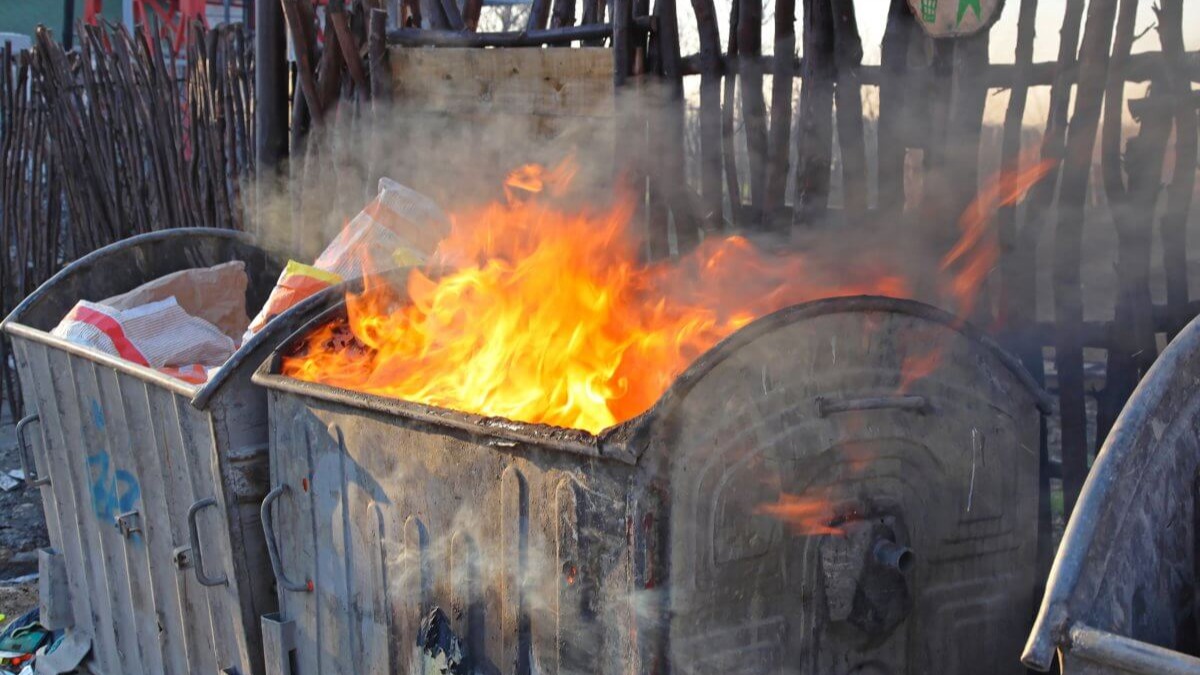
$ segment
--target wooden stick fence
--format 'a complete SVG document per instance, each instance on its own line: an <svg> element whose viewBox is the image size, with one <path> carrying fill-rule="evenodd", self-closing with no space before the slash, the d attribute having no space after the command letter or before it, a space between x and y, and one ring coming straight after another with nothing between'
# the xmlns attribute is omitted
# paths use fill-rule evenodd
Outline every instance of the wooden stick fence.
<svg viewBox="0 0 1200 675"><path fill-rule="evenodd" d="M4 160L0 178L0 314L6 315L20 300L70 260L109 243L139 233L175 227L241 228L245 219L241 181L253 173L253 57L247 33L240 26L224 26L211 31L195 27L185 63L177 63L158 42L148 40L146 32L110 26L80 26L78 51L66 52L46 30L39 30L33 50L16 54L8 45L0 57L0 147ZM20 398L6 340L0 340L0 376L4 400L15 414Z"/></svg>

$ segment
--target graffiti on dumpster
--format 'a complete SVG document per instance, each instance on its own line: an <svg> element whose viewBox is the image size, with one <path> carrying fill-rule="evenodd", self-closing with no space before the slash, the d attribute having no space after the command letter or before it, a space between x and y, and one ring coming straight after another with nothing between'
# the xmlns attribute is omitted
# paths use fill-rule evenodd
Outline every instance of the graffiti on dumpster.
<svg viewBox="0 0 1200 675"><path fill-rule="evenodd" d="M93 419L93 423L98 430L104 430L106 426L105 416L101 407L98 401L92 398L91 403L91 411Z"/></svg>
<svg viewBox="0 0 1200 675"><path fill-rule="evenodd" d="M103 450L88 457L87 462L89 469L92 506L97 517L106 522L112 522L116 516L133 510L140 496L140 486L135 476L128 471L112 467L109 453Z"/></svg>
<svg viewBox="0 0 1200 675"><path fill-rule="evenodd" d="M89 473L91 500L94 513L104 522L113 523L115 517L133 510L140 496L140 487L136 477L128 471L113 467L109 453L105 449L87 457ZM102 408L96 399L91 399L91 411L93 424L97 430L104 430L106 426L106 419Z"/></svg>

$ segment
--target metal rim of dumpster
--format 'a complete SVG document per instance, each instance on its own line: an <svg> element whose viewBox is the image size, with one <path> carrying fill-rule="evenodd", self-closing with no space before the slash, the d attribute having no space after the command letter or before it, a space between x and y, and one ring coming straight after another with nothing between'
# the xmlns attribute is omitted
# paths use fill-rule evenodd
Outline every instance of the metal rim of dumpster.
<svg viewBox="0 0 1200 675"><path fill-rule="evenodd" d="M1149 450L1136 442L1153 425L1157 407L1174 388L1186 362L1200 350L1200 317L1192 321L1172 340L1137 386L1096 456L1067 525L1050 573L1045 594L1022 657L1025 666L1041 671L1049 671L1058 648L1078 648L1083 651L1097 644L1097 637L1111 638L1111 649L1089 651L1113 664L1121 663L1139 673L1200 673L1200 659L1082 625L1071 613L1071 602L1088 567L1088 555L1092 548L1103 516L1116 507L1110 499L1119 489L1124 468Z"/></svg>
<svg viewBox="0 0 1200 675"><path fill-rule="evenodd" d="M843 296L823 299L791 306L756 319L709 349L680 374L654 405L640 415L595 434L585 431L486 416L291 378L278 373L283 354L300 339L325 322L345 314L344 302L330 305L306 321L288 337L280 341L274 353L258 367L252 378L254 383L276 390L352 405L367 410L445 426L473 433L485 433L503 442L532 442L569 452L636 464L646 444L637 441L652 428L651 421L669 414L682 400L691 386L705 374L742 347L763 335L795 321L831 314L858 312L884 312L908 315L946 326L980 345L1000 362L1031 394L1043 415L1054 409L1054 402L1017 359L964 320L948 312L919 301L879 296Z"/></svg>
<svg viewBox="0 0 1200 675"><path fill-rule="evenodd" d="M97 249L70 263L42 284L17 305L0 323L0 331L31 340L91 359L108 367L131 374L174 392L191 398L195 408L204 409L211 398L230 379L231 374L256 346L266 341L268 336L260 334L237 350L232 358L205 385L193 385L153 369L52 336L49 331L26 325L23 321L27 313L49 295L59 293L59 287L70 278L88 274L98 264L122 252L136 250L153 243L178 238L210 237L218 239L224 238L248 245L255 245L255 238L245 232L214 228L174 228L133 236Z"/></svg>

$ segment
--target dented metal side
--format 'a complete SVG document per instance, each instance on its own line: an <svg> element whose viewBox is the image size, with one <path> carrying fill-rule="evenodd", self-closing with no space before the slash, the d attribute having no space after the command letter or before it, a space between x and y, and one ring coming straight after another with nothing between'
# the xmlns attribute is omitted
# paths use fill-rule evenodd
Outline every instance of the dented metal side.
<svg viewBox="0 0 1200 675"><path fill-rule="evenodd" d="M43 603L75 644L92 646L87 671L109 675L239 672L245 674L263 672L259 616L276 607L257 508L267 488L266 409L264 394L250 386L248 366L233 366L205 387L195 387L153 371L57 339L48 332L78 298L100 300L171 272L239 259L248 263L250 305L263 302L280 268L243 234L216 230L179 230L135 237L98 251L68 266L21 304L3 324L11 339L30 421L21 434L27 457L40 481L52 549L42 556L48 578ZM242 349L270 352L269 338L261 336Z"/></svg>
<svg viewBox="0 0 1200 675"><path fill-rule="evenodd" d="M655 460L670 477L670 588L671 664L685 672L840 674L866 672L1016 673L1020 642L1032 610L1035 579L1038 421L1037 397L992 348L908 303L844 302L816 311L794 311L803 318L760 334L696 377L684 398L658 418L644 463ZM827 514L820 521L783 523L758 513L764 504L785 503L790 495ZM877 545L911 550L911 569L902 573L872 559ZM833 526L829 535L816 526Z"/></svg>
<svg viewBox="0 0 1200 675"><path fill-rule="evenodd" d="M281 592L281 615L295 624L295 661L301 673L370 673L421 672L420 627L424 618L439 607L480 672L596 672L597 653L576 653L587 609L579 603L579 594L589 595L593 612L619 603L604 594L626 592L633 567L625 538L632 467L602 460L580 460L580 456L504 441L490 444L434 426L405 424L339 405L308 405L300 399L272 392L272 471L275 484L288 486L273 508L283 573L305 590ZM613 645L626 640L624 625L611 624L607 641L613 658L622 653Z"/></svg>
<svg viewBox="0 0 1200 675"><path fill-rule="evenodd" d="M908 301L854 298L797 307L755 322L703 357L643 416L600 434L561 442L540 425L494 424L459 413L289 380L273 373L270 360L254 377L270 391L273 502L266 508L279 549L280 613L268 625L286 626L287 652L267 659L301 675L392 672L573 673L710 672L714 673L1019 672L1017 656L1034 603L1039 397L1015 365L943 313ZM796 532L759 509L786 494L827 498L839 536ZM908 382L913 362L935 355L941 366Z"/></svg>
<svg viewBox="0 0 1200 675"><path fill-rule="evenodd" d="M1132 395L1099 452L1070 519L1053 566L1041 608L1022 659L1032 668L1046 671L1060 654L1065 675L1080 673L1200 673L1200 619L1197 538L1200 473L1200 321L1193 320L1167 347Z"/></svg>
<svg viewBox="0 0 1200 675"><path fill-rule="evenodd" d="M232 573L233 558L245 551L233 549L224 501L215 455L217 450L208 413L191 408L187 398L87 360L19 337L13 345L27 400L39 413L41 434L29 434L38 473L51 481L41 488L53 546L65 559L72 620L68 629L88 635L93 642L93 670L114 675L128 673L191 673L193 664L216 673L219 661L250 670L251 652L243 625L238 593L249 580ZM231 582L219 587L203 588L186 564L190 559L187 511L192 502L217 497L222 507L197 515L197 529L211 569L229 569Z"/></svg>

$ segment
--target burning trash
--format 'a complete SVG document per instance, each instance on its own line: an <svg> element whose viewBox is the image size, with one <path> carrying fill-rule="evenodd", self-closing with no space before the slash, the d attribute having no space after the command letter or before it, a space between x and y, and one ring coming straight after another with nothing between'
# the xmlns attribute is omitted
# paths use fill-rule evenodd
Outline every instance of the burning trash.
<svg viewBox="0 0 1200 675"><path fill-rule="evenodd" d="M712 237L676 262L642 263L632 198L625 196L604 207L577 206L569 194L574 173L569 162L549 170L533 164L512 172L505 186L506 200L455 214L452 227L424 268L411 270L399 285L368 273L364 291L347 297L347 317L316 330L296 352L284 358L283 373L300 379L484 415L598 432L646 411L689 364L724 338L760 316L817 298L860 295L909 296L908 282L866 250L834 275L800 253L767 253L740 236ZM951 279L947 293L968 308L995 258L995 241L985 225L997 206L1019 198L1052 165L1040 164L1023 172L1005 175L963 216L963 238L942 263ZM924 364L936 363L936 354L927 354Z"/></svg>
<svg viewBox="0 0 1200 675"><path fill-rule="evenodd" d="M822 277L804 257L763 254L742 237L711 239L678 263L640 263L638 239L632 231L633 202L624 198L605 208L570 210L563 205L572 171L528 166L514 173L506 186L509 199L458 215L426 267L409 272L405 289L368 275L365 290L348 298L348 322L330 324L315 332L300 351L285 360L285 373L293 377L476 413L597 432L645 411L689 363L729 334L765 313L807 300L838 295L902 295L907 291L900 277L865 272L861 283L843 286ZM343 347L326 349L332 341Z"/></svg>

